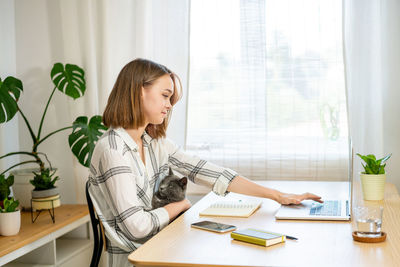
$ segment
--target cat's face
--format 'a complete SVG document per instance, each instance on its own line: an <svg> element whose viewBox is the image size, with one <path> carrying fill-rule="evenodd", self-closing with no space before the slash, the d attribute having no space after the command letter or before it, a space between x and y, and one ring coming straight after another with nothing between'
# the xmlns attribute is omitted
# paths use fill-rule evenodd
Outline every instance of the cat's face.
<svg viewBox="0 0 400 267"><path fill-rule="evenodd" d="M169 174L169 175L164 178L161 182L159 187L159 191L161 195L166 196L173 198L181 198L183 199L185 195L187 184L187 177L179 178L178 176Z"/></svg>

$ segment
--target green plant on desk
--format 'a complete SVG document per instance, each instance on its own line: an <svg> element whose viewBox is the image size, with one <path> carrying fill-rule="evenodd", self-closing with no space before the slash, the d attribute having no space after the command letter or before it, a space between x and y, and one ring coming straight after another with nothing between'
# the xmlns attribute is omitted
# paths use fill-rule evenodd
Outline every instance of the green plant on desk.
<svg viewBox="0 0 400 267"><path fill-rule="evenodd" d="M376 155L371 154L367 155L362 155L358 153L356 154L365 162L365 166L363 163L362 165L365 171L364 174L385 174L385 168L386 164L385 162L391 157L391 153L383 158L377 160L375 156Z"/></svg>
<svg viewBox="0 0 400 267"><path fill-rule="evenodd" d="M360 176L364 200L380 200L384 199L384 189L386 181L386 176L385 172L386 162L391 156L390 154L380 159L376 159L375 155L371 154L367 155L362 155L358 153L356 154L363 160L365 164L361 163L364 169L364 172L360 173Z"/></svg>
<svg viewBox="0 0 400 267"><path fill-rule="evenodd" d="M6 198L3 201L3 208L0 208L0 212L3 213L15 212L17 210L19 203L19 201L14 199L12 196L10 199Z"/></svg>

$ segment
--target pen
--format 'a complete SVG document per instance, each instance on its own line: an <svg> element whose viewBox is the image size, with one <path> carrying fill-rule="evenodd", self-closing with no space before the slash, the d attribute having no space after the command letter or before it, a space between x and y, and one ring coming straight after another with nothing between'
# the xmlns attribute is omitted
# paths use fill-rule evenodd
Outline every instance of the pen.
<svg viewBox="0 0 400 267"><path fill-rule="evenodd" d="M292 240L298 240L298 238L291 236L286 235L286 238Z"/></svg>

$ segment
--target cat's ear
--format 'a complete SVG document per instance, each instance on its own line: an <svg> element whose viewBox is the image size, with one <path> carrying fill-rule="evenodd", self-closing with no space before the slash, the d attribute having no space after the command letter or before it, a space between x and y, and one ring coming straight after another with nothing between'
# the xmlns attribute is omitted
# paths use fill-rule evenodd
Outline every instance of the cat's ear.
<svg viewBox="0 0 400 267"><path fill-rule="evenodd" d="M187 184L187 177L184 177L180 179L179 182L182 186L188 185Z"/></svg>
<svg viewBox="0 0 400 267"><path fill-rule="evenodd" d="M172 169L169 167L169 175L173 175Z"/></svg>

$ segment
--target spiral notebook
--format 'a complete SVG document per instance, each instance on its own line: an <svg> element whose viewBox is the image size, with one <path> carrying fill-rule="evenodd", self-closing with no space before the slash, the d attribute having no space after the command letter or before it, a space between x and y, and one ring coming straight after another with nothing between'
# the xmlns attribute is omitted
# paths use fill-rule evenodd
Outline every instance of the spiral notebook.
<svg viewBox="0 0 400 267"><path fill-rule="evenodd" d="M214 203L204 210L199 213L200 216L219 216L240 217L248 217L254 213L261 205L262 201L251 202L245 201L223 201Z"/></svg>

